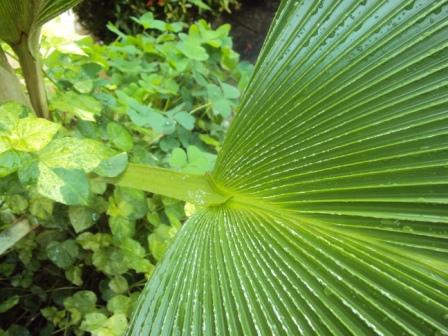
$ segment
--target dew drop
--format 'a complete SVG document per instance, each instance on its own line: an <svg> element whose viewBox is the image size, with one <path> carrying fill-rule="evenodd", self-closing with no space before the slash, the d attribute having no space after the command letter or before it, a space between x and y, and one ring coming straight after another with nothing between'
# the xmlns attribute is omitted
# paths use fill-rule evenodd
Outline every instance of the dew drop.
<svg viewBox="0 0 448 336"><path fill-rule="evenodd" d="M404 226L403 229L404 232L413 232L413 229L409 226Z"/></svg>
<svg viewBox="0 0 448 336"><path fill-rule="evenodd" d="M396 223L391 219L381 219L380 222L381 224L386 225L390 225Z"/></svg>

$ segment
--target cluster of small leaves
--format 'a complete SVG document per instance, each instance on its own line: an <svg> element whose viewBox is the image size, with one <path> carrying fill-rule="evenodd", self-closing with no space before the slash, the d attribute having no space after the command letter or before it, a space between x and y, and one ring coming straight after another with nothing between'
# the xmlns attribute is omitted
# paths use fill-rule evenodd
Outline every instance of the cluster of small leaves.
<svg viewBox="0 0 448 336"><path fill-rule="evenodd" d="M108 160L112 160L117 154L114 150L97 141L69 136L71 132L62 130L62 125L40 118L36 118L24 107L15 103L7 103L0 106L0 177L4 178L1 184L8 183L3 192L10 193L8 189L12 185L16 184L16 189L23 189L23 192L34 190L39 194L55 201L69 205L86 205L90 203L91 192L87 174L95 171L102 176L103 172L99 170ZM120 174L126 167L126 161L121 166L116 175ZM23 202L13 202L12 206L16 207ZM16 211L20 213L22 206Z"/></svg>
<svg viewBox="0 0 448 336"><path fill-rule="evenodd" d="M166 21L176 21L191 22L200 17L205 17L211 20L222 13L229 13L240 8L242 1L238 0L111 0L91 0L82 2L74 9L81 23L85 28L103 41L109 41L114 35L104 27L108 22L112 22L120 29L128 34L135 34L141 32L142 27L138 24L129 18L132 16L139 16L149 11L155 14L156 18ZM100 17L96 14L99 9L102 14Z"/></svg>
<svg viewBox="0 0 448 336"><path fill-rule="evenodd" d="M246 84L251 71L250 65L239 62L238 55L233 51L226 24L214 31L204 20L187 28L181 23L164 23L147 14L135 20L144 27L145 33L133 36L124 34L113 26L109 27L119 36L111 45L98 45L89 37L77 42L83 53L69 53L62 51L56 39L43 41L49 98L53 121L36 118L25 108L13 103L1 105L0 117L0 233L21 220L28 220L36 228L0 258L0 335L46 335L62 333L68 335L122 335L127 326L136 298L182 223L194 209L188 204L164 197L125 188L114 188L106 184L104 178L118 176L126 167L128 162L147 163L193 173L203 173L210 170L239 96L240 88Z"/></svg>
<svg viewBox="0 0 448 336"><path fill-rule="evenodd" d="M204 151L214 152L218 150L232 111L239 97L240 88L247 83L252 67L246 63L239 63L238 54L233 51L229 35L230 25L224 25L214 30L203 20L190 26L187 33L182 23L167 23L154 19L150 12L135 20L147 29L149 33L132 36L126 35L111 25L110 29L116 33L119 39L107 46L97 45L90 37L78 42L85 55L67 55L56 50L47 58L48 74L57 87L50 100L50 107L53 111L53 115L66 125L78 119L75 129L81 136L96 140L109 141L116 150L131 153L131 161L166 166L170 161L166 158L174 149L194 146ZM196 172L203 173L209 167L203 167Z"/></svg>

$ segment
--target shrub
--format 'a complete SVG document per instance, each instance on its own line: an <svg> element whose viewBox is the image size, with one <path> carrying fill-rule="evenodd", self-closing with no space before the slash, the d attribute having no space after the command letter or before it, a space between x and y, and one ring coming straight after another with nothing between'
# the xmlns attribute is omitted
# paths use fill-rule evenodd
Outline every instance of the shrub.
<svg viewBox="0 0 448 336"><path fill-rule="evenodd" d="M194 210L193 205L166 197L121 187L113 188L107 186L104 179L121 173L128 162L151 164L184 172L203 173L211 169L240 92L251 72L251 65L239 62L228 35L230 27L225 25L214 30L203 20L188 27L180 22L164 23L147 14L135 20L146 32L138 35L127 35L110 25L118 39L109 45L98 45L89 37L77 42L81 53L68 53L60 50L58 38L44 39L42 47L52 122L32 116L30 109L14 103L0 105L0 139L7 139L9 151L0 146L0 219L0 245L4 250L3 239L17 240L32 228L31 232L0 259L0 327L10 330L8 335L39 333L46 336L56 332L81 335L85 332L104 335L122 335L140 291L182 223Z"/></svg>
<svg viewBox="0 0 448 336"><path fill-rule="evenodd" d="M76 7L74 9L82 26L101 40L108 42L112 40L114 36L110 31L106 29L106 25L110 22L114 23L119 29L129 34L135 34L141 32L141 26L135 23L131 18L140 16L149 11L153 13L156 18L168 21L178 21L191 22L196 19L203 17L210 19L222 12L230 13L231 11L240 7L240 0L148 0L85 0ZM101 13L100 17L97 13Z"/></svg>
<svg viewBox="0 0 448 336"><path fill-rule="evenodd" d="M211 335L383 334L444 335L447 331L448 304L447 287L448 270L447 257L447 142L448 128L446 77L447 61L447 6L443 1L283 1L256 68L210 174L190 174L144 164L129 163L122 175L114 177L115 156L109 157L94 170L103 180L115 185L149 191L195 204L199 208L182 226L139 298L128 335L206 334ZM101 311L86 317L80 327L98 334L108 333L123 317L123 313L109 317ZM37 137L36 143L28 141L30 119L13 122L22 131L8 143L18 151L31 151L48 137ZM67 241L63 264L70 263L77 251L73 242ZM90 308L96 303L92 294L80 293ZM116 267L111 248L109 257L99 256L96 260L113 260L106 267ZM219 97L229 99L232 91L222 85ZM62 198L73 189L49 188L60 192L54 195ZM99 239L88 246L94 248L109 241ZM65 304L81 309L73 297ZM187 53L202 55L198 49L187 47ZM61 251L60 247L47 244L52 252Z"/></svg>

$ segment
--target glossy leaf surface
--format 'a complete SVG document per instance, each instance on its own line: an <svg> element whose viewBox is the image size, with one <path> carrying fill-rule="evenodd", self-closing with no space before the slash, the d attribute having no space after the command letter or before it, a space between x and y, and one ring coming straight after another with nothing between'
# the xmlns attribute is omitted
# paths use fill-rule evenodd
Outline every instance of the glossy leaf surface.
<svg viewBox="0 0 448 336"><path fill-rule="evenodd" d="M432 335L448 333L448 150L447 66L448 62L448 1L293 1L283 1L237 115L229 131L213 173L214 182L232 198L223 204L202 209L185 224L147 286L138 305L130 335Z"/></svg>
<svg viewBox="0 0 448 336"><path fill-rule="evenodd" d="M77 4L81 0L0 0L0 15L2 19L0 22L0 39L13 46L19 44L21 40L38 34L40 27L45 23Z"/></svg>

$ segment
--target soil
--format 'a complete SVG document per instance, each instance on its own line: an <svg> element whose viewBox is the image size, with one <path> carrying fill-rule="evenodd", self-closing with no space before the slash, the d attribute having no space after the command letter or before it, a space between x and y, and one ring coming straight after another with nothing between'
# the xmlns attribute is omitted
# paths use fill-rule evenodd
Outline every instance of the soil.
<svg viewBox="0 0 448 336"><path fill-rule="evenodd" d="M235 50L240 53L242 60L246 60L255 63L262 46L267 33L276 11L280 3L280 0L244 0L240 10L224 15L216 20L215 24L230 23L232 26L231 34L233 37Z"/></svg>

